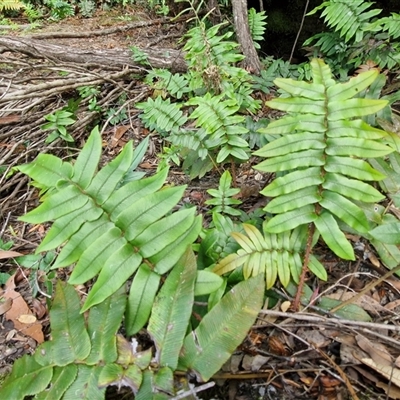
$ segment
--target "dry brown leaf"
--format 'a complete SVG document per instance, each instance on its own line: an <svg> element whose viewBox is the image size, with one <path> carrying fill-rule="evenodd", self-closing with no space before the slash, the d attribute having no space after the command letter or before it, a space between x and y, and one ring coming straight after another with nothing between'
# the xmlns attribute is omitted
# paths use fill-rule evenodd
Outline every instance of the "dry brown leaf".
<svg viewBox="0 0 400 400"><path fill-rule="evenodd" d="M15 251L4 250L0 250L0 259L6 259L16 257L23 256L23 254Z"/></svg>
<svg viewBox="0 0 400 400"><path fill-rule="evenodd" d="M378 372L387 379L393 384L394 384L398 387L400 387L400 369L396 368L393 366L386 366L380 365L374 362L372 359L368 358L364 358L360 360L366 365Z"/></svg>
<svg viewBox="0 0 400 400"><path fill-rule="evenodd" d="M326 387L335 387L341 385L342 383L341 381L332 377L328 376L321 375L321 376L319 379L323 386Z"/></svg>
<svg viewBox="0 0 400 400"><path fill-rule="evenodd" d="M372 343L369 339L361 335L357 335L356 338L357 343L360 347L364 351L369 354L370 358L376 363L383 366L392 366L393 362L392 358L390 354L387 350L385 346L380 343L376 342Z"/></svg>
<svg viewBox="0 0 400 400"><path fill-rule="evenodd" d="M8 299L10 298L6 299L0 299L0 315L2 315L8 311L11 308L12 304L12 299Z"/></svg>
<svg viewBox="0 0 400 400"><path fill-rule="evenodd" d="M317 330L298 330L297 334L315 347L317 348L321 348L325 347L331 343L331 340L326 338L326 337Z"/></svg>
<svg viewBox="0 0 400 400"><path fill-rule="evenodd" d="M390 385L390 386L387 384L383 382L380 381L375 385L379 388L383 389L388 396L393 399L400 399L400 388L396 387L398 386Z"/></svg>
<svg viewBox="0 0 400 400"><path fill-rule="evenodd" d="M388 303L384 306L386 310L392 310L400 306L400 299L398 299Z"/></svg>
<svg viewBox="0 0 400 400"><path fill-rule="evenodd" d="M19 321L20 315L28 315L32 313L27 304L20 294L15 290L15 284L14 280L15 274L6 281L3 297L12 300L12 306L5 314L6 319L10 320L14 323L14 327L23 334L31 337L35 340L40 344L44 341L44 336L42 330L42 326L40 322L36 320L36 321L30 324L25 324Z"/></svg>
<svg viewBox="0 0 400 400"><path fill-rule="evenodd" d="M38 319L42 319L46 314L47 313L47 309L38 299L34 298L32 301L32 310Z"/></svg>
<svg viewBox="0 0 400 400"><path fill-rule="evenodd" d="M113 137L111 139L110 147L114 148L115 147L117 146L122 147L126 144L126 141L125 140L121 140L122 136L129 130L130 126L128 125L120 125L115 128L115 129Z"/></svg>

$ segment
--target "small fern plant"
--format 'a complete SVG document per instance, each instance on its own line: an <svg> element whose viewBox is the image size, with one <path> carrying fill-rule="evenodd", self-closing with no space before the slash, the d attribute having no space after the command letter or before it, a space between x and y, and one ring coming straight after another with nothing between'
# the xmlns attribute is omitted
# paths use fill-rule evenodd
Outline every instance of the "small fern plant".
<svg viewBox="0 0 400 400"><path fill-rule="evenodd" d="M20 10L26 8L26 6L22 1L16 0L0 0L0 11L7 10Z"/></svg>
<svg viewBox="0 0 400 400"><path fill-rule="evenodd" d="M288 97L276 98L266 103L269 107L287 112L286 116L272 123L259 131L264 134L276 135L278 138L254 153L266 159L255 167L259 171L282 174L260 192L272 199L264 209L275 216L268 221L265 228L269 233L281 233L306 224L313 224L328 246L339 256L344 259L354 259L354 251L338 223L343 223L362 234L370 230L369 222L359 203L372 203L382 201L385 197L369 183L382 180L385 176L368 164L368 158L382 157L393 152L388 135L385 131L372 127L362 120L364 116L375 113L386 106L387 101L354 97L371 85L380 73L376 69L364 72L344 83L334 82L330 68L321 59L312 59L311 64L313 79L311 83L289 79L276 79L275 84L285 92Z"/></svg>
<svg viewBox="0 0 400 400"><path fill-rule="evenodd" d="M181 155L184 159L183 168L188 169L191 177L201 176L218 164L235 160L245 161L249 158L250 148L243 135L248 132L242 112L256 112L260 107L259 101L252 98L252 79L249 73L235 65L244 58L238 51L238 44L230 40L233 33L228 31L220 35L224 23L207 29L205 19L198 20L198 24L187 33L187 41L184 47L189 71L185 74L173 74L168 71L154 70L147 76L146 81L154 90L154 99L150 98L146 102L137 104L137 108L143 111L140 117L147 128L161 134L176 148L181 148ZM262 18L254 18L254 31L257 39L263 25ZM195 124L188 124L193 119Z"/></svg>
<svg viewBox="0 0 400 400"><path fill-rule="evenodd" d="M241 212L231 206L242 204L242 203L239 199L232 197L240 193L240 189L231 187L232 179L230 172L227 169L221 176L218 189L208 189L206 192L214 198L205 201L205 204L215 206L209 211L212 213L219 213L234 216L240 216Z"/></svg>
<svg viewBox="0 0 400 400"><path fill-rule="evenodd" d="M321 14L325 22L334 31L316 34L303 44L308 47L313 42L315 48L325 57L329 58L331 66L336 66L341 75L345 77L345 72L367 62L368 60L372 60L382 68L386 67L392 68L400 63L400 44L397 39L400 35L399 23L400 15L395 13L388 17L376 19L382 10L378 9L369 9L373 3L362 0L349 1L345 0L330 0L324 2L309 13L310 16L318 11L323 10Z"/></svg>

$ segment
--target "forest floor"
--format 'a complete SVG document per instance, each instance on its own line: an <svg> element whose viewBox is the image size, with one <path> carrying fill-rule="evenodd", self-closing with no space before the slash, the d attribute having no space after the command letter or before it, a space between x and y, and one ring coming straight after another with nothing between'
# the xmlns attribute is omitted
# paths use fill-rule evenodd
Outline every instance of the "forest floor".
<svg viewBox="0 0 400 400"><path fill-rule="evenodd" d="M117 13L99 13L91 19L72 18L33 29L3 30L0 40L0 213L0 277L3 287L0 294L0 376L10 371L14 361L26 353L32 354L37 346L49 337L49 324L46 291L50 280L57 278L68 279L69 270L59 270L54 277L34 268L35 259L30 267L18 265L12 259L19 254L33 254L48 229L48 225L31 225L20 222L17 218L38 205L38 191L29 185L27 177L18 173L10 176L11 167L32 161L39 153L50 153L65 157L74 157L85 142L89 132L85 127L99 123L103 139L103 164L113 159L131 138L136 144L150 134L150 146L139 168L150 176L156 170L164 143L163 139L143 128L134 105L153 94L142 82L144 68L133 65L113 65L105 59L111 55L126 52L132 46L153 51L162 58L167 48L179 52L179 41L185 30L185 23L151 18L144 12L131 9L123 16ZM299 313L292 313L287 309L294 294L277 287L276 296L288 300L278 302L273 308L266 306L245 340L222 370L214 377L218 385L198 396L203 399L243 400L258 399L373 399L400 398L400 326L399 322L400 300L400 281L396 275L390 276L372 249L358 237L349 237L357 249L357 259L354 263L339 260L321 244L315 249L329 274L329 282L319 282L311 277L307 283L313 289L313 303ZM100 112L89 108L89 98L83 99L78 106L76 123L69 130L75 143L69 147L61 138L49 144L45 141L48 134L39 127L46 122L44 117L65 106L77 97L76 86L96 86L100 88L96 96ZM169 182L176 185L188 184L183 201L194 204L208 222L207 190L218 186L219 172L211 172L201 179L192 180L176 165L170 170ZM263 182L250 167L257 161L252 160L238 169L235 185L241 189L242 210L250 211L263 206L265 200L259 193ZM369 315L370 321L359 320L346 307L342 308L342 319L318 308L320 296L356 304ZM44 50L51 45L64 46L59 58L30 49L7 48L1 40L7 37L39 40ZM76 62L65 54L75 55L79 50L86 52L90 63ZM19 320L21 314L33 314L37 322L33 325ZM92 61L90 56L95 50L104 55L104 61ZM121 394L110 391L108 398L120 398ZM119 111L120 118L106 113L110 110ZM6 300L16 293L19 301ZM270 117L267 109L258 117ZM123 390L124 399L131 397Z"/></svg>

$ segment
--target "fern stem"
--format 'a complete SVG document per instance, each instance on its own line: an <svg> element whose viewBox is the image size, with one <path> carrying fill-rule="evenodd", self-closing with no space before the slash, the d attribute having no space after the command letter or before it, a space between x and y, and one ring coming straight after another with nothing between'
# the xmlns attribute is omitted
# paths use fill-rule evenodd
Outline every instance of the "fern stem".
<svg viewBox="0 0 400 400"><path fill-rule="evenodd" d="M304 256L304 260L302 268L302 272L300 278L296 295L292 307L293 311L296 312L298 311L305 281L305 277L308 270L309 260L311 252L312 246L312 241L315 231L315 227L314 223L310 223L308 229L308 234L307 243Z"/></svg>
<svg viewBox="0 0 400 400"><path fill-rule="evenodd" d="M235 188L237 187L236 180L236 168L235 163L233 157L231 157L231 161L232 183L232 187Z"/></svg>

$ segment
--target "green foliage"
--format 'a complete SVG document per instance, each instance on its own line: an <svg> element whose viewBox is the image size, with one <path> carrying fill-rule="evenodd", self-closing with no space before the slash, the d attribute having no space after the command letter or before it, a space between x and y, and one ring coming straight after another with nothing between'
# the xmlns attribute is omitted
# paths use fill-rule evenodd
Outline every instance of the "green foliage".
<svg viewBox="0 0 400 400"><path fill-rule="evenodd" d="M91 0L81 0L78 5L81 15L85 17L92 17L96 9L96 5L95 1Z"/></svg>
<svg viewBox="0 0 400 400"><path fill-rule="evenodd" d="M334 28L346 42L348 42L353 39L358 43L363 37L363 32L367 27L370 19L379 14L382 10L376 9L366 11L374 3L367 2L364 0L354 0L350 2L346 0L332 0L330 1L326 1L311 11L308 15L311 15L322 9L321 17L325 17L325 21L329 27Z"/></svg>
<svg viewBox="0 0 400 400"><path fill-rule="evenodd" d="M242 204L240 200L234 198L232 197L240 193L240 189L236 188L231 188L232 179L231 175L227 169L221 176L218 189L211 189L207 190L207 193L214 197L213 198L205 201L205 204L215 206L209 211L212 212L236 216L241 215L240 211L233 208L232 205L237 205Z"/></svg>
<svg viewBox="0 0 400 400"><path fill-rule="evenodd" d="M26 8L26 6L22 1L16 0L0 0L0 11L7 10L20 10Z"/></svg>
<svg viewBox="0 0 400 400"><path fill-rule="evenodd" d="M74 6L67 1L65 0L45 0L44 3L49 8L51 13L51 17L56 20L60 20L74 15L75 13Z"/></svg>
<svg viewBox="0 0 400 400"><path fill-rule="evenodd" d="M246 161L249 157L249 144L242 136L249 131L245 126L245 117L238 113L247 112L256 112L260 107L260 102L252 98L252 77L244 70L234 65L244 58L237 51L238 44L229 40L233 32L218 33L224 27L223 23L207 29L204 18L187 33L187 41L184 47L189 69L187 74L173 74L168 71L156 69L147 74L146 81L154 90L155 99L150 98L145 102L137 105L143 112L140 116L146 127L164 136L173 145L175 161L177 163L177 150L184 160L183 168L187 169L191 178L201 177L218 163L234 160ZM259 33L263 22L254 16L255 31ZM195 120L195 126L186 124L191 120ZM160 157L168 160L168 156Z"/></svg>
<svg viewBox="0 0 400 400"><path fill-rule="evenodd" d="M276 215L266 224L265 231L272 233L281 233L312 222L329 247L340 257L346 259L354 259L354 253L351 245L338 225L338 221L342 221L358 232L367 233L370 227L367 217L357 202L371 203L381 201L385 197L371 185L364 181L380 181L385 177L367 162L364 158L379 158L394 151L382 141L389 135L384 131L373 128L363 121L361 117L374 113L385 107L387 101L370 99L352 98L373 83L379 73L376 69L362 73L345 83L336 83L329 68L322 60L315 59L310 63L314 79L312 83L283 79L276 79L275 84L287 93L289 97L274 99L266 103L269 107L288 112L286 116L269 124L267 128L259 130L265 133L279 136L254 154L268 158L254 168L266 172L285 172L286 174L278 177L260 193L273 198L264 209Z"/></svg>
<svg viewBox="0 0 400 400"><path fill-rule="evenodd" d="M49 122L41 126L41 129L51 131L46 139L46 143L50 143L59 138L63 139L67 142L74 142L73 138L67 131L66 127L71 125L75 123L75 119L73 119L74 113L67 110L64 108L55 112L44 117Z"/></svg>
<svg viewBox="0 0 400 400"><path fill-rule="evenodd" d="M267 23L266 20L267 16L265 15L265 11L257 13L254 8L250 8L248 14L248 18L250 33L254 42L255 49L259 49L262 47L258 43L259 41L263 41Z"/></svg>
<svg viewBox="0 0 400 400"><path fill-rule="evenodd" d="M193 372L204 380L208 380L225 362L244 338L257 316L263 300L263 283L261 277L238 284L224 297L202 321L195 331L187 333L191 311L194 302L196 274L196 261L192 251L187 251L172 270L155 299L148 325L148 331L154 342L157 351L153 359L151 349L139 352L125 339L117 333L123 318L127 300L124 286L101 303L92 307L86 320L80 311L80 298L71 285L58 282L50 316L52 339L39 346L33 357L26 355L15 363L13 370L0 389L1 398L23 399L27 396L36 395L36 399L105 399L105 388L110 385L128 386L137 397L148 399L162 393L173 395L175 391L173 374L176 370ZM195 336L202 347L196 346Z"/></svg>
<svg viewBox="0 0 400 400"><path fill-rule="evenodd" d="M398 24L400 18L399 14L394 13L389 17L374 19L382 10L377 9L367 10L373 4L362 0L350 2L345 0L331 0L324 2L309 13L309 15L323 9L321 16L325 16L325 21L329 27L333 28L332 32L317 33L303 44L308 47L313 42L314 56L321 55L328 57L327 61L333 70L345 78L349 71L360 65L372 60L382 68L387 67L391 68L400 64L400 43L396 40L400 35Z"/></svg>
<svg viewBox="0 0 400 400"><path fill-rule="evenodd" d="M163 100L161 96L159 96L154 100L150 98L145 102L136 104L136 107L144 111L141 115L141 118L147 128L151 130L156 130L160 133L165 135L169 132L173 133L179 130L179 129L187 120L187 118L180 109L182 106L181 104L171 103L169 99Z"/></svg>
<svg viewBox="0 0 400 400"><path fill-rule="evenodd" d="M51 268L55 269L77 262L69 281L73 284L82 284L96 276L98 277L87 298L83 307L83 311L103 301L120 288L129 277L133 275L143 262L148 263L156 273L162 274L171 269L186 249L197 237L201 222L199 217L195 217L193 208L178 211L166 216L179 201L185 188L180 186L161 189L167 174L166 168L154 176L143 180L134 180L121 186L130 170L135 156L131 143L127 144L117 158L96 173L101 151L101 140L98 130L94 130L74 165L63 162L54 156L42 154L32 163L18 168L40 184L52 190L40 206L22 218L25 222L38 223L50 220L55 222L36 252L50 251L63 244L65 245Z"/></svg>
<svg viewBox="0 0 400 400"><path fill-rule="evenodd" d="M216 274L222 275L230 272L242 266L244 279L261 274L265 275L267 290L275 284L277 276L284 287L288 286L291 278L298 284L302 266L302 251L304 250L307 233L307 227L304 225L295 229L281 233L275 234L269 233L266 229L266 223L264 223L263 235L254 225L242 224L246 234L238 232L232 232L231 234L241 247L236 253L232 253L220 261L218 263L213 270ZM311 254L309 268L319 279L327 280L327 275L325 270L321 263Z"/></svg>

